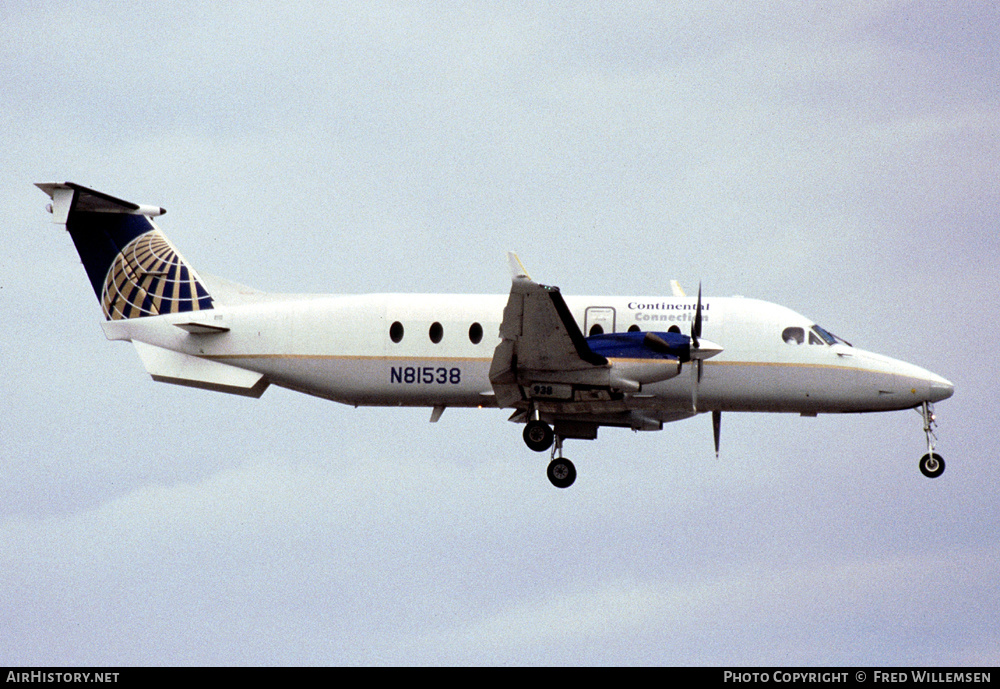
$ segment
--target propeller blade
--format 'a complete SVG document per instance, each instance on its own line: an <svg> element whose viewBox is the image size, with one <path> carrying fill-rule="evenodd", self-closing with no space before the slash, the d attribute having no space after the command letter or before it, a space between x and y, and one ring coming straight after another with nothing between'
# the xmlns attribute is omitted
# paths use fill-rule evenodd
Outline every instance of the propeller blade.
<svg viewBox="0 0 1000 689"><path fill-rule="evenodd" d="M721 428L721 411L716 410L712 412L713 431L714 443L716 458L719 459Z"/></svg>
<svg viewBox="0 0 1000 689"><path fill-rule="evenodd" d="M699 340L702 334L702 287L699 281L699 285L695 318L692 324L692 345L697 349L699 345Z"/></svg>
<svg viewBox="0 0 1000 689"><path fill-rule="evenodd" d="M700 379L698 372L698 367L696 361L691 361L692 385L692 411L697 413L698 409L697 402L698 404L698 390Z"/></svg>
<svg viewBox="0 0 1000 689"><path fill-rule="evenodd" d="M691 329L691 359L697 359L697 363L692 360L692 405L692 410L697 413L698 389L702 375L702 362L698 355L698 351L700 347L700 339L702 331L702 286L700 281L699 283L696 312Z"/></svg>

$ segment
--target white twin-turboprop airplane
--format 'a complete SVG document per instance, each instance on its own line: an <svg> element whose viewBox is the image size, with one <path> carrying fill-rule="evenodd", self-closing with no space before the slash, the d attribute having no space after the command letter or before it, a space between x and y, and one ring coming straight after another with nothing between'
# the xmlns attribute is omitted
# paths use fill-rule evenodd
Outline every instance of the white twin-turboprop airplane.
<svg viewBox="0 0 1000 689"><path fill-rule="evenodd" d="M351 405L432 407L431 421L436 422L447 407L488 407L514 410L509 420L524 424L524 441L534 452L552 451L547 476L560 489L574 482L577 470L561 453L564 439L595 439L601 425L660 431L664 423L711 413L717 456L722 412L786 412L804 415L919 409L929 449L918 466L931 479L944 472L944 460L934 451L934 403L952 396L952 383L917 366L856 348L793 311L768 302L738 298L688 298L675 282L670 297L564 297L557 288L534 282L514 255L509 254L512 276L510 295L281 295L264 293L193 270L150 218L166 212L160 207L138 205L69 182L37 184L52 200L53 222L67 226L107 319L103 326L108 339L132 341L153 380L254 397L272 384Z"/></svg>

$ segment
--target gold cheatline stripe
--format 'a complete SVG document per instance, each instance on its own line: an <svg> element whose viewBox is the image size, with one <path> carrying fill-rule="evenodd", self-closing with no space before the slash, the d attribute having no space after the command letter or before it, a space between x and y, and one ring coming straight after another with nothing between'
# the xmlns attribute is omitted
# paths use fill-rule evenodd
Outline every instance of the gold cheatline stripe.
<svg viewBox="0 0 1000 689"><path fill-rule="evenodd" d="M475 362L479 361L484 362L492 361L492 357L451 357L445 356L435 357L417 356L411 357L360 355L331 355L289 354L207 354L205 355L197 355L201 358L217 360L226 359L309 359L326 360L343 359L347 360L398 361L412 361L416 360L427 361L443 361L456 362L460 361Z"/></svg>
<svg viewBox="0 0 1000 689"><path fill-rule="evenodd" d="M332 360L341 359L345 360L398 361L422 361L479 362L492 361L492 357L454 357L442 356L438 357L418 356L405 357L395 356L296 354L216 354L214 355L196 355L202 358L215 360L236 359L301 359ZM705 361L707 365L718 366L765 366L783 368L811 368L855 371L861 373L871 373L895 375L905 377L911 377L904 374L891 372L834 365L767 362L739 361L713 362Z"/></svg>

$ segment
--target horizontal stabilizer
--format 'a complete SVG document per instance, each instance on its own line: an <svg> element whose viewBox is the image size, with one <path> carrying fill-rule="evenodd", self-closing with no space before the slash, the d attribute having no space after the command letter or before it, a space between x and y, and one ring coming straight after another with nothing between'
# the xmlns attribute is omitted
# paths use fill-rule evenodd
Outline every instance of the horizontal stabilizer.
<svg viewBox="0 0 1000 689"><path fill-rule="evenodd" d="M262 374L214 361L177 352L137 341L133 342L148 373L157 381L244 396L259 398L270 384Z"/></svg>
<svg viewBox="0 0 1000 689"><path fill-rule="evenodd" d="M151 216L163 215L166 211L163 207L136 204L71 182L62 183L35 183L38 187L53 199L52 210L54 223L65 224L70 211L89 212L118 213Z"/></svg>

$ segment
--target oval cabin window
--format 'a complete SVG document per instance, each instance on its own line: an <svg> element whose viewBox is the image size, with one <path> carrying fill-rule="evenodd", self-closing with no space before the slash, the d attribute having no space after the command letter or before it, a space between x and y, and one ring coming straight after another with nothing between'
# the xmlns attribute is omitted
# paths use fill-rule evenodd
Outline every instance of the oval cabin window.
<svg viewBox="0 0 1000 689"><path fill-rule="evenodd" d="M429 332L429 336L431 341L436 344L442 340L443 334L443 329L442 325L438 322L434 322L430 327Z"/></svg>
<svg viewBox="0 0 1000 689"><path fill-rule="evenodd" d="M399 343L402 339L404 335L404 328L400 322L396 321L391 326L389 330L389 334L391 339L394 343Z"/></svg>
<svg viewBox="0 0 1000 689"><path fill-rule="evenodd" d="M483 328L477 321L470 326L469 331L469 337L470 341L474 344L478 344L481 342L483 335Z"/></svg>

